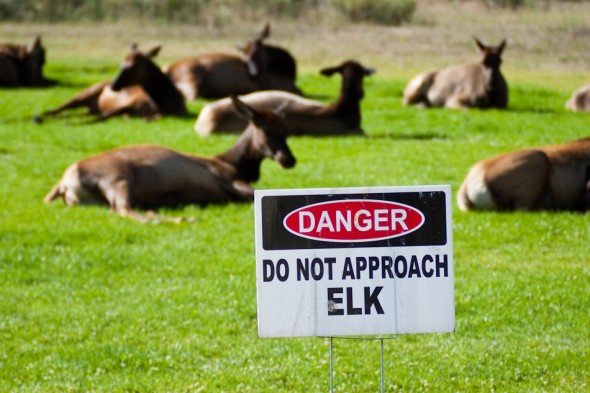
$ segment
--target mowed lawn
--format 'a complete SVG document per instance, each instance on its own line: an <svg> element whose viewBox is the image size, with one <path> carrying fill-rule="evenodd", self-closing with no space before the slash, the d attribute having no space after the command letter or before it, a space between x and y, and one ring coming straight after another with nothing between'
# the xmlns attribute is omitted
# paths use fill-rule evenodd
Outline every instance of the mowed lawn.
<svg viewBox="0 0 590 393"><path fill-rule="evenodd" d="M41 201L70 163L101 151L128 144L153 143L207 156L225 151L237 138L232 134L201 139L193 132L193 119L162 119L148 123L137 119L114 119L98 124L84 124L81 117L60 118L35 125L30 116L57 105L91 83L112 78L127 46L141 28L95 28L91 34L77 26L15 26L1 27L7 35L26 41L27 32L44 32L48 48L47 75L60 81L58 86L46 89L0 89L0 392L329 392L329 340L321 338L260 339L257 335L253 206L249 204L165 209L165 214L195 218L194 223L144 225L113 215L104 207L66 207L59 200L48 206ZM590 223L588 215L564 212L506 213L462 213L453 202L456 332L451 334L401 335L385 344L385 391L390 392L578 392L590 390ZM287 171L271 161L264 162L257 189L449 184L455 194L469 167L479 159L518 148L565 142L590 135L590 114L570 114L563 106L573 89L590 82L590 69L567 59L558 67L550 51L526 56L524 34L505 55L505 74L510 86L510 109L503 111L422 110L400 106L403 87L414 71L449 64L450 53L443 48L422 51L407 67L398 61L388 66L388 55L373 48L363 55L354 41L334 49L319 42L307 52L296 46L303 59L299 84L304 91L330 103L338 94L340 78L323 78L315 70L341 62L348 46L350 55L381 70L366 80L362 114L366 137L294 137L288 141L299 163ZM335 391L342 392L379 392L380 361L379 342L334 340ZM159 63L181 56L190 39L167 27L148 36L145 46L159 41L172 50ZM414 34L423 38L428 25L415 30L350 27L361 34ZM464 27L461 49L450 51L465 60L479 58L470 39L473 31ZM253 29L225 30L218 42L242 42ZM195 117L205 100L188 104ZM520 30L511 25L489 39ZM288 46L292 41L279 33L275 42ZM81 30L75 48L71 32ZM536 68L531 65L546 56L547 62ZM194 51L214 45L194 43ZM116 41L111 52L101 44ZM59 29L71 33L60 40ZM565 39L569 32L555 31Z"/></svg>

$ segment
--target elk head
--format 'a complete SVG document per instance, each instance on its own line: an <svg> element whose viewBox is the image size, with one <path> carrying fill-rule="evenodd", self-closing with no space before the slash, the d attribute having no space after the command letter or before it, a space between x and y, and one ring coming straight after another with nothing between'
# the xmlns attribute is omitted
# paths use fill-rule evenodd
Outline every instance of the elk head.
<svg viewBox="0 0 590 393"><path fill-rule="evenodd" d="M249 120L250 124L251 136L251 149L259 155L263 157L271 158L284 168L291 168L295 166L296 160L287 143L288 130L281 116L271 111L259 112L238 99L236 95L232 95L231 99L234 106L239 115Z"/></svg>
<svg viewBox="0 0 590 393"><path fill-rule="evenodd" d="M159 52L162 46L156 46L149 51L144 53L138 50L137 45L133 43L131 50L122 63L117 74L111 83L111 88L115 91L121 90L122 88L137 84L142 84L142 81L146 81L152 75L153 69L158 67L151 61Z"/></svg>
<svg viewBox="0 0 590 393"><path fill-rule="evenodd" d="M502 40L500 44L496 46L488 46L484 44L478 39L474 38L475 41L478 47L484 56L482 62L486 67L495 68L499 68L502 62L501 56L504 49L506 45L506 39Z"/></svg>
<svg viewBox="0 0 590 393"><path fill-rule="evenodd" d="M247 64L249 73L251 77L256 78L265 72L266 66L268 61L267 56L264 50L264 46L263 41L270 36L270 25L267 23L254 39L250 41L244 46L238 46L238 49L244 54L244 60Z"/></svg>
<svg viewBox="0 0 590 393"><path fill-rule="evenodd" d="M341 73L343 80L343 89L347 96L360 99L364 97L363 81L364 77L372 75L376 72L376 69L364 67L362 64L353 60L348 60L338 66L325 68L320 71L321 74L325 76L331 76L336 73Z"/></svg>
<svg viewBox="0 0 590 393"><path fill-rule="evenodd" d="M34 40L25 47L24 51L23 62L25 70L23 74L25 84L32 85L40 83L44 81L42 70L46 60L45 56L46 56L44 47L42 45L40 36L37 36Z"/></svg>

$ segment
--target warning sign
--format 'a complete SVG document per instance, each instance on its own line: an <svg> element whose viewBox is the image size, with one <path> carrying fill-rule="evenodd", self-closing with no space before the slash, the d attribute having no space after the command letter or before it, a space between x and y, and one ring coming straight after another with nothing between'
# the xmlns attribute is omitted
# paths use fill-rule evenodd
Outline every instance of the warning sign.
<svg viewBox="0 0 590 393"><path fill-rule="evenodd" d="M266 337L359 335L446 332L454 331L455 321L450 186L420 186L376 188L277 190L255 191L257 286L259 336Z"/></svg>

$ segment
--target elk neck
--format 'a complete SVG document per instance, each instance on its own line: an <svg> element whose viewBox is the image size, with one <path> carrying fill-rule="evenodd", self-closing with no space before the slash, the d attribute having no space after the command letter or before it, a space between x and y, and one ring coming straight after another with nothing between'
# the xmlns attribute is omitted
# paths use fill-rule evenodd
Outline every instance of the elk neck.
<svg viewBox="0 0 590 393"><path fill-rule="evenodd" d="M347 120L352 125L358 126L361 120L360 101L364 97L363 82L363 76L349 70L345 70L342 75L342 82L340 95L337 101L330 106L341 116Z"/></svg>
<svg viewBox="0 0 590 393"><path fill-rule="evenodd" d="M149 77L144 80L141 84L144 89L150 96L158 106L163 113L186 114L187 112L183 97L170 80L158 67L152 64L153 66L149 73Z"/></svg>
<svg viewBox="0 0 590 393"><path fill-rule="evenodd" d="M235 178L249 183L257 181L260 176L260 166L264 157L253 145L253 138L256 128L253 124L249 124L248 128L244 131L236 143L224 153L217 156L214 158L227 164L235 169Z"/></svg>
<svg viewBox="0 0 590 393"><path fill-rule="evenodd" d="M490 77L489 89L488 93L490 100L491 105L494 106L500 105L503 108L506 104L506 85L502 73L500 72L499 65L492 67L487 67L491 74Z"/></svg>

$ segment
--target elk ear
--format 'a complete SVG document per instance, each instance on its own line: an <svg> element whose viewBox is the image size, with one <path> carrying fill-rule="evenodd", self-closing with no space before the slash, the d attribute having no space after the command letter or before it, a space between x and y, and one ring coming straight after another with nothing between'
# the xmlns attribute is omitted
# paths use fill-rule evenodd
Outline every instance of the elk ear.
<svg viewBox="0 0 590 393"><path fill-rule="evenodd" d="M34 40L26 47L27 52L29 53L33 52L36 48L40 48L41 46L41 38L40 36L36 36Z"/></svg>
<svg viewBox="0 0 590 393"><path fill-rule="evenodd" d="M237 96L232 94L230 97L235 108L239 115L247 119L252 120L253 120L258 113L252 108L239 99Z"/></svg>
<svg viewBox="0 0 590 393"><path fill-rule="evenodd" d="M364 71L365 76L370 76L377 72L376 68L371 68L373 67L367 68L365 66Z"/></svg>
<svg viewBox="0 0 590 393"><path fill-rule="evenodd" d="M261 41L269 37L270 35L270 23L267 22L265 26L263 28L259 33L257 37L257 40Z"/></svg>
<svg viewBox="0 0 590 393"><path fill-rule="evenodd" d="M481 51L485 51L487 48L487 46L482 43L477 37L475 37L473 38L475 42L480 50Z"/></svg>
<svg viewBox="0 0 590 393"><path fill-rule="evenodd" d="M144 54L149 58L152 59L158 55L161 49L161 45L158 45L156 46Z"/></svg>
<svg viewBox="0 0 590 393"><path fill-rule="evenodd" d="M321 75L326 76L331 76L336 73L339 72L341 72L341 67L339 66L335 67L331 67L325 68L320 70Z"/></svg>
<svg viewBox="0 0 590 393"><path fill-rule="evenodd" d="M498 45L497 49L498 55L501 55L503 51L504 50L507 43L507 40L505 39L503 39L501 43Z"/></svg>

